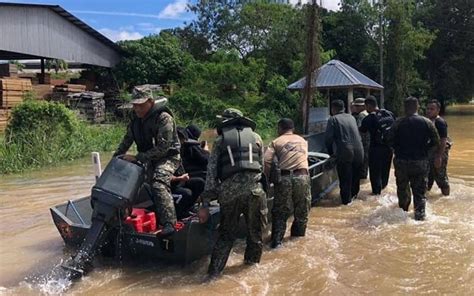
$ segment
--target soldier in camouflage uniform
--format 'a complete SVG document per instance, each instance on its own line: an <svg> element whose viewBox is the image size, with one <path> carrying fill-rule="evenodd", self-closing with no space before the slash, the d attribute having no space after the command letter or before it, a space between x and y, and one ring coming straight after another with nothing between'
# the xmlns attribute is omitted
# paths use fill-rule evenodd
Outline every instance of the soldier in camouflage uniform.
<svg viewBox="0 0 474 296"><path fill-rule="evenodd" d="M416 220L425 220L425 196L428 171L428 157L429 149L439 145L439 137L435 127L431 121L425 117L419 116L417 112L419 107L417 98L410 97L405 100L404 104L406 116L397 120L392 127L392 138L395 155L394 163L397 188L397 193L399 201L399 205L404 211L408 211L409 206L411 202L411 197L410 186L413 193Z"/></svg>
<svg viewBox="0 0 474 296"><path fill-rule="evenodd" d="M281 175L280 179L274 178L270 178L270 182L274 183L274 201L272 211L272 240L271 244L272 248L276 248L281 245L286 229L286 223L293 209L294 219L291 229L291 236L304 236L308 219L308 214L310 210L311 196L310 179L308 171L308 145L305 139L300 136L293 133L294 129L294 124L292 120L287 118L283 118L278 123L278 131L279 137L272 142L265 153L265 176L272 176L276 173L271 173L272 167L278 165L280 169Z"/></svg>
<svg viewBox="0 0 474 296"><path fill-rule="evenodd" d="M176 215L170 188L170 184L171 178L178 167L180 163L180 143L178 139L175 122L172 113L167 107L156 104L150 89L145 87L141 88L135 87L132 101L134 112L126 133L122 141L114 154L114 156L123 155L123 159L133 162L138 161L145 165L147 170L147 181L151 184L152 198L160 222L164 227L161 234L166 235L173 233L176 220ZM134 141L137 146L138 154L134 155L125 154L133 143Z"/></svg>
<svg viewBox="0 0 474 296"><path fill-rule="evenodd" d="M230 108L224 111L221 117L222 122L218 129L218 136L215 142L209 159L205 189L202 195L203 206L200 211L201 222L206 221L209 214L208 208L210 200L217 198L220 206L220 217L219 236L212 253L208 273L211 278L218 276L224 268L239 230L239 220L241 213L245 217L247 228L247 244L244 259L246 264L259 263L262 253L263 245L262 241L263 231L266 225L267 213L266 195L261 185L262 171L263 144L260 136L254 132L255 124L243 116L242 112L236 109Z"/></svg>
<svg viewBox="0 0 474 296"><path fill-rule="evenodd" d="M445 120L441 117L439 115L441 104L436 100L431 100L427 105L427 116L434 124L440 137L440 142L439 149L432 152L429 156L430 169L428 179L427 189L430 191L435 181L442 192L442 194L446 196L450 194L450 186L447 171L447 167L449 156L449 151L452 145L452 143L448 136L448 126Z"/></svg>

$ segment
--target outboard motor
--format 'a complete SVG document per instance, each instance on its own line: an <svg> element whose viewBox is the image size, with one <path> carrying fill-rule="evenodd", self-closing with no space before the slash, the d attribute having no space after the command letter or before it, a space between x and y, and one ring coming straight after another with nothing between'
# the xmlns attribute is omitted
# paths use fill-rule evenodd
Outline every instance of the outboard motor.
<svg viewBox="0 0 474 296"><path fill-rule="evenodd" d="M145 171L142 166L129 162L119 158L113 158L109 163L93 188L91 194L91 200L93 211L91 220L92 224L78 252L73 258L62 265L68 274L68 277L74 279L82 277L92 266L92 260L104 241L110 231L119 225L127 209L132 207L135 198L144 181L145 175Z"/></svg>

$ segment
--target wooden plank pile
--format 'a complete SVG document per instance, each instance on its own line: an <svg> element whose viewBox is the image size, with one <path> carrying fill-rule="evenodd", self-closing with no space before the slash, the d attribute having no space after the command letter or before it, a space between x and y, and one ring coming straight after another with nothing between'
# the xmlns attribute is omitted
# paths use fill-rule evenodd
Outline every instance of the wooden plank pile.
<svg viewBox="0 0 474 296"><path fill-rule="evenodd" d="M31 81L24 79L8 78L0 79L0 107L5 108L12 108L21 103L26 92L32 91Z"/></svg>
<svg viewBox="0 0 474 296"><path fill-rule="evenodd" d="M54 92L58 92L77 93L84 92L86 91L86 87L85 85L77 84L65 84L56 86L55 85Z"/></svg>
<svg viewBox="0 0 474 296"><path fill-rule="evenodd" d="M85 85L73 84L63 84L61 85L56 85L53 90L53 92L51 98L52 100L61 102L67 106L71 106L71 101L70 103L71 95L87 91Z"/></svg>
<svg viewBox="0 0 474 296"><path fill-rule="evenodd" d="M32 86L33 91L35 94L37 99L39 100L43 100L48 99L51 97L53 88L52 87L51 85L47 84L38 84Z"/></svg>
<svg viewBox="0 0 474 296"><path fill-rule="evenodd" d="M0 64L0 77L14 77L14 78L18 77L18 69L16 65L14 64Z"/></svg>
<svg viewBox="0 0 474 296"><path fill-rule="evenodd" d="M11 110L6 108L0 108L0 132L4 132L7 126L11 112Z"/></svg>
<svg viewBox="0 0 474 296"><path fill-rule="evenodd" d="M74 107L79 110L80 116L90 122L95 123L101 123L105 121L105 107L104 94L97 92L83 92L81 93L71 95L72 99L77 100L77 102Z"/></svg>

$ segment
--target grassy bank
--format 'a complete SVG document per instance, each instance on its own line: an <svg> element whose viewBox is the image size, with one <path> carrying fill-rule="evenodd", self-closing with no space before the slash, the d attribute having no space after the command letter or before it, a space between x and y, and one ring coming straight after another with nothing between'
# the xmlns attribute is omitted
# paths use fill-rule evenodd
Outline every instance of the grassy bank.
<svg viewBox="0 0 474 296"><path fill-rule="evenodd" d="M20 105L12 112L12 119L6 133L0 136L0 174L18 173L30 169L34 169L46 166L55 165L65 161L69 161L86 156L92 151L111 151L115 149L124 133L125 129L124 124L118 124L98 126L79 121L75 114L61 105L42 102L34 102Z"/></svg>

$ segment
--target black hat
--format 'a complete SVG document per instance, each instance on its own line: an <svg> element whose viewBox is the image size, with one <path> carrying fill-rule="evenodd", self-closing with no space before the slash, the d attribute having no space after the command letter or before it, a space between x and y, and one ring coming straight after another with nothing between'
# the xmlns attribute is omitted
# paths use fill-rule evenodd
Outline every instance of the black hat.
<svg viewBox="0 0 474 296"><path fill-rule="evenodd" d="M198 140L201 134L201 131L199 127L193 124L186 126L186 132L189 138L194 140Z"/></svg>

